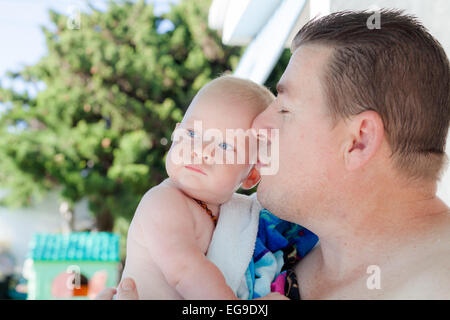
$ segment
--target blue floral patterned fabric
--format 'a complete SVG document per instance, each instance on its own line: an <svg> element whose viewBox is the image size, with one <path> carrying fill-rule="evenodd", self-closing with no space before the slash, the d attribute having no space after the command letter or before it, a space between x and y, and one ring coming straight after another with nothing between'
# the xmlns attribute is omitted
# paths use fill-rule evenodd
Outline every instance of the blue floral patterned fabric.
<svg viewBox="0 0 450 320"><path fill-rule="evenodd" d="M280 219L264 208L260 213L258 232L252 259L246 273L246 280L249 291L249 299L252 299L264 296L271 292L276 291L291 297L296 298L297 292L290 293L293 284L290 280L291 276L296 277L290 268L306 255L317 243L319 239L316 235L307 229L299 225ZM296 280L292 280L294 281L296 286Z"/></svg>

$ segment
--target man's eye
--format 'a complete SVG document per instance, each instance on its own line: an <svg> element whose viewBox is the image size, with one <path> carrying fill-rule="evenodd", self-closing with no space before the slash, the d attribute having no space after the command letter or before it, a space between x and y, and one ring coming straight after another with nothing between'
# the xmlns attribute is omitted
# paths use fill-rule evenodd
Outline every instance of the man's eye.
<svg viewBox="0 0 450 320"><path fill-rule="evenodd" d="M286 114L284 113L289 113L289 111L284 109L282 109L277 113Z"/></svg>

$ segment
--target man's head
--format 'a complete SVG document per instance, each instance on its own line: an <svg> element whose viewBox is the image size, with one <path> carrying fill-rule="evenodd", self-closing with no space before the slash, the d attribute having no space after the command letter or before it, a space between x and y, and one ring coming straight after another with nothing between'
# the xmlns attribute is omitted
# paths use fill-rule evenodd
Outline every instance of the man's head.
<svg viewBox="0 0 450 320"><path fill-rule="evenodd" d="M381 11L381 29L367 29L367 22L372 13L366 12L339 12L310 22L299 31L292 44L293 55L288 66L279 83L277 99L267 110L255 119L254 128L279 128L280 158L280 169L277 175L263 177L258 189L259 198L264 205L281 216L294 221L300 213L295 211L296 207L313 214L318 210L327 211L342 198L357 205L361 199L354 199L371 189L376 193L379 180L385 175L398 174L404 178L428 183L435 182L445 162L444 148L450 120L450 105L449 101L450 77L449 62L441 46L414 18L395 11ZM276 206L277 201L286 205Z"/></svg>
<svg viewBox="0 0 450 320"><path fill-rule="evenodd" d="M322 80L326 94L329 113L335 122L340 119L345 119L368 110L376 111L383 121L386 138L392 150L394 165L410 177L436 180L445 160L445 145L450 119L450 72L448 59L442 47L413 16L404 15L398 11L389 11L385 10L380 12L381 22L381 29L368 30L366 24L373 12L346 12L336 13L305 25L292 42L292 51L305 44L319 44L333 49Z"/></svg>
<svg viewBox="0 0 450 320"><path fill-rule="evenodd" d="M253 121L274 99L273 94L266 88L250 81L230 76L222 76L212 81L206 85L197 93L185 114L181 123L177 124L178 138L174 138L174 142L167 156L166 167L168 174L188 195L207 202L225 203L240 186L244 188L251 188L258 182L260 177L254 166L256 162L256 148L250 148L250 138L254 138L250 131ZM227 158L232 161L227 162ZM184 161L174 161L178 159Z"/></svg>

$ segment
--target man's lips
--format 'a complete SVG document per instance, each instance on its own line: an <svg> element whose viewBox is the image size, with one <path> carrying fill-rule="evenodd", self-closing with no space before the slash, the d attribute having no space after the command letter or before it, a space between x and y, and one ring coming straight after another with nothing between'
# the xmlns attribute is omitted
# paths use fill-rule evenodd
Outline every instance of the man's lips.
<svg viewBox="0 0 450 320"><path fill-rule="evenodd" d="M196 166L192 165L186 165L185 168L195 171L204 175L206 175L206 173L201 170L201 169Z"/></svg>

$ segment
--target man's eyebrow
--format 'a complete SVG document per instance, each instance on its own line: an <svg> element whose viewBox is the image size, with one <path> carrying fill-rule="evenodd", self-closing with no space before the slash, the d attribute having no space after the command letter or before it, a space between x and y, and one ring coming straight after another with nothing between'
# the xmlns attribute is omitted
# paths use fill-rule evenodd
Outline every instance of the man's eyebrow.
<svg viewBox="0 0 450 320"><path fill-rule="evenodd" d="M279 95L280 94L284 93L286 92L286 88L284 84L283 86L283 84L279 82L278 84L277 82L276 89Z"/></svg>

